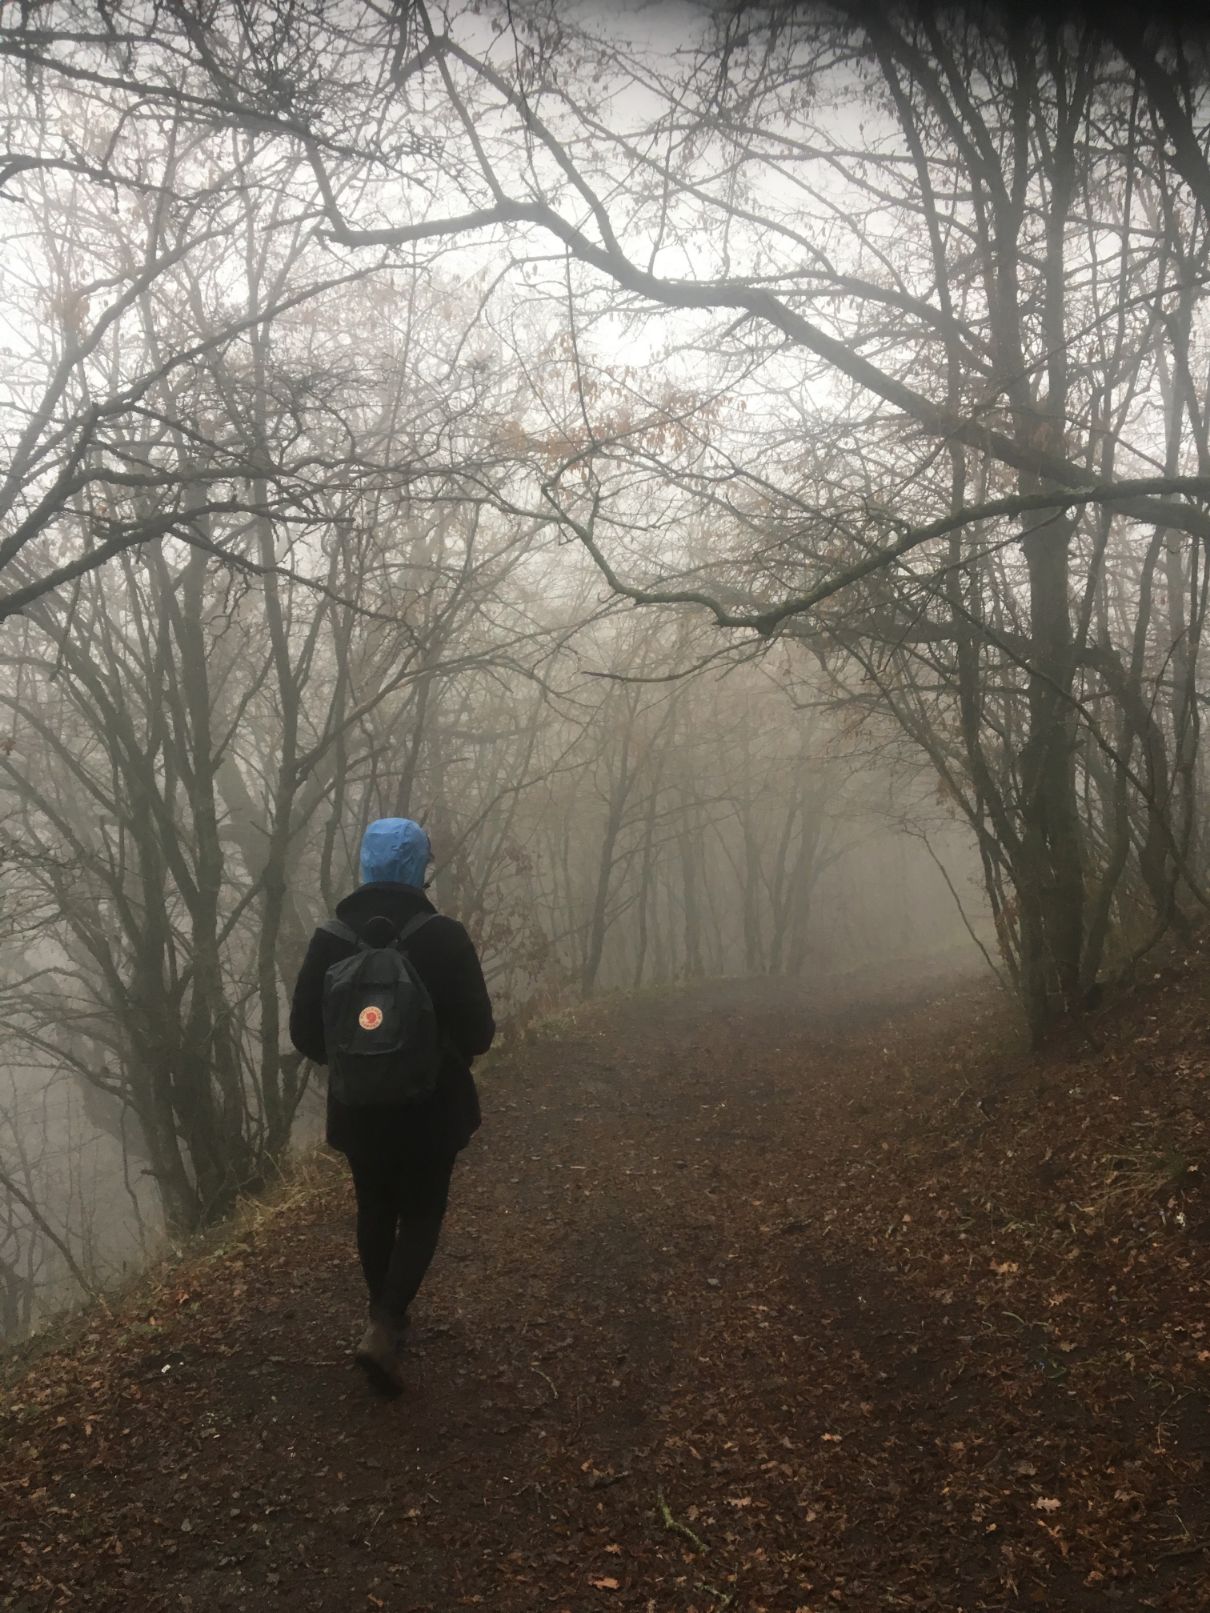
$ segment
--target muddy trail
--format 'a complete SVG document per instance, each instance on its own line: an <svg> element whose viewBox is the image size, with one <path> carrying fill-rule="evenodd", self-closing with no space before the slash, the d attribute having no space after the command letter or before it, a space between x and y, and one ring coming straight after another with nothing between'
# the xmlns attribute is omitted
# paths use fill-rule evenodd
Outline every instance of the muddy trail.
<svg viewBox="0 0 1210 1613"><path fill-rule="evenodd" d="M371 1399L348 1354L362 1317L348 1187L335 1160L220 1251L179 1265L154 1290L24 1369L0 1411L0 1606L8 1613L53 1609L431 1613L478 1606L499 1612L822 1613L826 1610L1204 1608L1208 1599L1206 1248L1195 1158L1204 1136L1200 997L1185 977L1163 987L1178 1009L1152 1019L1147 1006L1039 1062L1018 1056L996 1000L969 990L802 993L738 982L596 1006L491 1064L484 1078L485 1129L459 1166L446 1234L407 1344L408 1394L392 1404Z"/></svg>

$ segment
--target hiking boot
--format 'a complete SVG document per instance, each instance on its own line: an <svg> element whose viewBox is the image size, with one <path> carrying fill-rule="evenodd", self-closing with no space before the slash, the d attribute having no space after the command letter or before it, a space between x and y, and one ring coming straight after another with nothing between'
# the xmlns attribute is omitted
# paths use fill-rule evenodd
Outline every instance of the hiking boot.
<svg viewBox="0 0 1210 1613"><path fill-rule="evenodd" d="M366 1375L371 1387L379 1394L388 1397L395 1397L402 1393L404 1384L396 1353L397 1343L396 1331L380 1321L370 1320L354 1353L354 1362Z"/></svg>

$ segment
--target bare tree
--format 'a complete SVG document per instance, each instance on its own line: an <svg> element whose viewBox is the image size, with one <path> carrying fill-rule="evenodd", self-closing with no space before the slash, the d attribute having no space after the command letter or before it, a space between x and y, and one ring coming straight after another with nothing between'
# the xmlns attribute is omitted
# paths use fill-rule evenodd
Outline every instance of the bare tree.
<svg viewBox="0 0 1210 1613"><path fill-rule="evenodd" d="M419 105L463 132L462 209L392 221L388 192L367 170L355 207L341 201L322 150L310 147L333 240L354 249L402 248L447 235L512 241L518 274L544 237L567 264L575 368L588 441L545 484L545 497L620 594L647 604L700 604L724 627L768 635L843 595L860 631L863 581L888 577L891 618L915 614L931 588L943 599L928 630L954 652L964 777L995 880L1007 879L1003 935L1036 1034L1095 980L1126 862L1103 858L1097 752L1127 781L1128 845L1141 811L1148 825L1136 864L1162 927L1180 920L1179 890L1195 891L1188 830L1175 823L1143 691L1114 645L1090 642L1098 569L1132 526L1149 525L1171 566L1182 677L1200 631L1200 545L1210 531L1196 387L1179 386L1201 310L1206 134L1188 84L1174 90L1156 49L1140 34L1055 25L1041 34L836 6L809 16L781 7L745 12L743 37L726 21L688 70L679 56L646 62L605 32L595 39L537 7L516 15L506 49L475 43L463 18L416 12L415 50L378 109ZM784 353L800 356L802 385L830 388L812 457L842 450L836 415L866 436L831 478L828 496L793 476L785 445L774 440L784 470L765 482L770 537L795 526L798 585L788 590L728 579L742 529L755 530L761 478L741 473L752 495L718 499L739 455L712 445L698 402L693 451L664 456L666 477L692 502L723 503L729 544L722 575L690 587L670 573L667 535L647 552L647 577L609 557L635 539L633 493L652 470L650 411L637 443L584 383L587 333L644 309L664 311L679 350L710 346L732 376L776 376ZM663 105L632 130L599 110L605 100L560 76L574 49L615 95L632 86ZM984 753L984 692L1000 666L1017 686L999 777ZM1127 713L1127 752L1141 745L1150 782L1087 714L1101 687ZM1021 562L1001 565L1002 607L964 584L1007 541ZM870 118L860 147L847 138L841 104L859 100ZM1187 778L1193 729L1187 699L1178 712L1180 766ZM644 401L683 431L693 405L678 410L648 391ZM678 259L692 237L693 270L662 268ZM1013 631L998 635L990 619L1003 607ZM1188 439L1175 427L1194 411Z"/></svg>

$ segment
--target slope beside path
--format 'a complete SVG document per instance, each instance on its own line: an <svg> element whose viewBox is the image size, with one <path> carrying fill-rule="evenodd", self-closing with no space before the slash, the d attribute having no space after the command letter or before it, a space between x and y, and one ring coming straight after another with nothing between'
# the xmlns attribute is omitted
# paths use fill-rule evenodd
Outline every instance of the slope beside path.
<svg viewBox="0 0 1210 1613"><path fill-rule="evenodd" d="M1039 1062L1001 1052L1012 1040L996 1001L967 989L815 993L737 981L591 1006L558 1039L530 1044L494 1062L485 1081L486 1128L459 1168L446 1235L408 1343L408 1395L388 1405L370 1398L348 1360L361 1312L346 1182L336 1164L221 1253L181 1264L155 1294L37 1363L8 1389L0 1416L0 1608L9 1613L48 1609L440 1613L477 1606L498 1612L821 1613L825 1610L1200 1609L1210 1562L1207 1270L1197 1164L1205 1122L1197 997L1186 977L1165 984L1165 1014L1122 1021Z"/></svg>

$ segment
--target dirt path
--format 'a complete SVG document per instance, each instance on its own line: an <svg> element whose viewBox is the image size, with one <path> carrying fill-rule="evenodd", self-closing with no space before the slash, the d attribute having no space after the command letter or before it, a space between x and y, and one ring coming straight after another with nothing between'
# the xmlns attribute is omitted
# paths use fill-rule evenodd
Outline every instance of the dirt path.
<svg viewBox="0 0 1210 1613"><path fill-rule="evenodd" d="M1046 1270L1036 1296L1006 1293L1014 1261L987 1240L967 1177L919 1174L954 1155L929 1087L929 1049L949 1044L943 1010L899 1002L806 1004L769 989L733 986L594 1008L565 1036L494 1064L484 1085L488 1126L459 1170L446 1238L410 1338L408 1396L389 1405L369 1399L347 1356L361 1311L343 1176L218 1258L183 1268L147 1320L108 1324L20 1384L0 1422L0 1606L9 1613L48 1609L439 1613L476 1606L502 1613L593 1613L613 1607L657 1613L821 1613L825 1610L1203 1608L1205 1396L1162 1422L1170 1397L1135 1366L1100 1397L1086 1393L1059 1345L1079 1362L1095 1358L1096 1338L1054 1341L1045 1317L1056 1282ZM1080 1267L1066 1288L1096 1290L1098 1272Z"/></svg>

